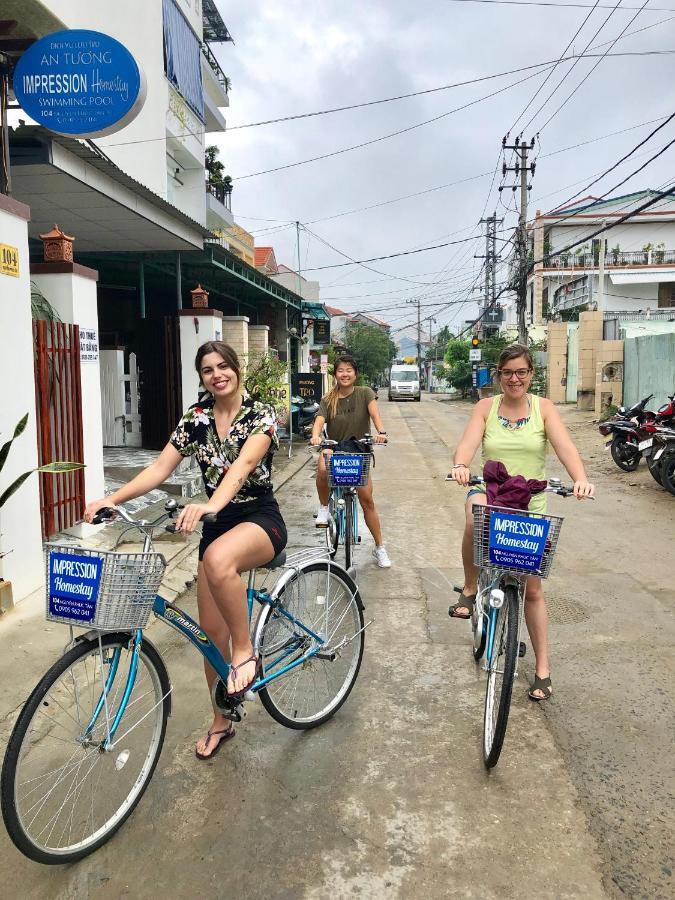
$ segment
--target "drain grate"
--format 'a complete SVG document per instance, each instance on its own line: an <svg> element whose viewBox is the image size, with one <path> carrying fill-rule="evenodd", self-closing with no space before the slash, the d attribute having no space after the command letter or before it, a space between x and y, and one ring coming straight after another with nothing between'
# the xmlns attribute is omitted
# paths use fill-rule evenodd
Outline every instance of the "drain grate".
<svg viewBox="0 0 675 900"><path fill-rule="evenodd" d="M569 625L576 624L589 620L590 616L585 606L577 601L553 595L546 596L546 600L551 624Z"/></svg>

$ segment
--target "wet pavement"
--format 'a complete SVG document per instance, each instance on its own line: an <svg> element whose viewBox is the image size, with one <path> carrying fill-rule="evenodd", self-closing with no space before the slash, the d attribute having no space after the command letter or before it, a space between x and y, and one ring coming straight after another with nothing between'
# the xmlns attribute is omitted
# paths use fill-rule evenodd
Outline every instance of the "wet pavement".
<svg viewBox="0 0 675 900"><path fill-rule="evenodd" d="M485 674L472 662L469 625L447 619L450 585L461 577L459 562L463 501L460 490L444 482L452 450L468 414L469 405L425 400L420 404L381 404L391 446L379 452L373 478L393 569L376 569L369 534L357 550L356 571L370 625L361 675L348 701L330 723L307 733L284 730L254 701L235 738L208 764L195 761L194 744L208 723L208 703L199 660L178 634L155 623L148 634L161 650L175 686L172 717L157 772L140 805L118 835L94 855L76 865L46 869L21 858L0 826L0 882L10 898L224 897L311 898L539 898L670 897L673 818L672 542L675 501L653 483L645 469L629 476L609 467L586 417L569 414L601 497L594 505L551 499L550 510L567 516L547 593L550 598L555 697L547 706L531 704L525 694L533 663L531 650L521 663L502 760L490 774L483 767L480 748ZM40 620L25 613L20 628L0 631L1 643L11 642L13 669L0 662L0 675L25 683L25 692L57 654L57 639ZM284 484L278 494L294 547L319 545L321 536L312 525L315 500L311 462ZM6 739L14 714L3 700L0 738ZM189 589L180 604L194 612L194 589Z"/></svg>

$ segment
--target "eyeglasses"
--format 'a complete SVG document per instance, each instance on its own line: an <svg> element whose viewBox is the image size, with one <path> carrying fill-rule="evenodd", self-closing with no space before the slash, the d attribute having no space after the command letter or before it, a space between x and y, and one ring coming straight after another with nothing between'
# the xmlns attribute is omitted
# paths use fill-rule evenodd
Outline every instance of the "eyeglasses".
<svg viewBox="0 0 675 900"><path fill-rule="evenodd" d="M499 376L508 380L514 377L520 380L524 379L532 372L531 368L524 368L520 369L514 370L503 369L499 371Z"/></svg>

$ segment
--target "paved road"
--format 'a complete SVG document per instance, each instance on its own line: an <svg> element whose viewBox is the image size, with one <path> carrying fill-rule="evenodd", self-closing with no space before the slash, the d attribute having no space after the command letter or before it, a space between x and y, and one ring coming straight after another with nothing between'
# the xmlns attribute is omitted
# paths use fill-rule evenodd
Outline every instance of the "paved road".
<svg viewBox="0 0 675 900"><path fill-rule="evenodd" d="M550 581L556 696L546 709L527 702L525 694L532 658L521 667L502 762L488 775L481 764L480 743L484 677L470 658L468 625L447 619L448 585L457 580L463 502L458 490L444 483L450 453L466 418L468 407L425 399L422 404L381 404L393 445L379 453L374 478L394 569L378 571L370 558L370 538L360 547L357 570L371 625L360 681L338 716L323 728L306 734L283 730L255 703L235 740L210 763L196 763L193 746L208 720L198 661L176 633L153 626L152 636L164 653L175 686L174 711L158 771L139 808L117 837L94 856L75 866L47 871L20 858L0 831L0 883L11 898L227 897L310 898L583 898L672 896L667 840L672 833L672 621L669 617L674 501L635 475L632 489L600 459L597 479L603 500L593 505L566 502L567 519L554 577ZM278 494L296 547L319 542L311 517L314 504L312 473L308 465ZM188 591L183 604L193 610L195 597Z"/></svg>

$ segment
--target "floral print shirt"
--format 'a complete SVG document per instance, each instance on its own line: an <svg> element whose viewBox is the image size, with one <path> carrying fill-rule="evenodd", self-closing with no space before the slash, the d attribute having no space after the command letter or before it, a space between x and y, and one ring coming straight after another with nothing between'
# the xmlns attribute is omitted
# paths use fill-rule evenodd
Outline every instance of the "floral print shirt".
<svg viewBox="0 0 675 900"><path fill-rule="evenodd" d="M231 503L241 503L256 499L272 492L271 474L273 454L278 445L276 414L271 406L247 397L243 398L241 407L234 419L228 434L222 441L218 436L215 420L213 397L195 404L186 411L170 438L170 442L182 456L187 457L194 454L201 470L207 495L211 497L232 464L238 457L245 442L251 435L262 434L268 435L272 441L269 451L249 476Z"/></svg>

